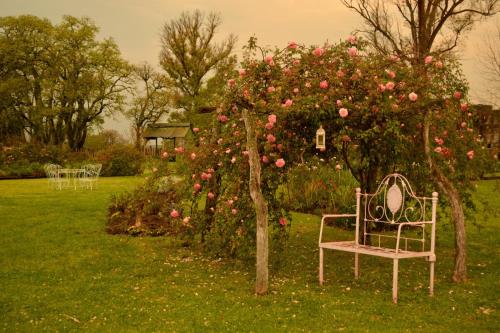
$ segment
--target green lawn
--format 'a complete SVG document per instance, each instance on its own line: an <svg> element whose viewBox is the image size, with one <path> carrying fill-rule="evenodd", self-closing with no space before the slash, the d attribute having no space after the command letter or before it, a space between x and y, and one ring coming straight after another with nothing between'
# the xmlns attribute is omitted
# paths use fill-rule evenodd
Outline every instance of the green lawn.
<svg viewBox="0 0 500 333"><path fill-rule="evenodd" d="M352 254L326 252L326 285L319 288L317 281L317 241L319 218L306 215L295 215L291 238L279 269L275 264L271 270L271 293L267 296L254 296L253 291L254 271L252 263L205 257L198 249L181 247L177 241L166 238L136 238L107 235L104 230L107 203L111 194L129 189L139 182L139 178L102 178L96 191L50 190L45 179L0 181L0 327L6 331L60 331L79 330L120 332L127 331L197 332L244 331L262 332L291 331L320 332L344 331L349 332L488 332L499 331L500 261L498 246L500 240L499 199L500 181L480 182L476 201L488 201L487 207L480 203L477 216L481 229L468 225L470 281L462 286L450 282L453 259L452 227L441 220L438 228L436 294L432 299L427 294L428 278L427 263L422 260L400 261L399 305L391 303L392 262L381 258L361 257L361 278L355 282L352 277ZM346 231L335 230L338 237L346 237ZM496 209L496 215L484 213Z"/></svg>

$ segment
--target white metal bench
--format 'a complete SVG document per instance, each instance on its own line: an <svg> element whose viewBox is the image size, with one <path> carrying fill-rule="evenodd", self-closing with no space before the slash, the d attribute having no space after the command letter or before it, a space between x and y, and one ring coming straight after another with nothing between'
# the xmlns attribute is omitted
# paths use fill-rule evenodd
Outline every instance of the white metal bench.
<svg viewBox="0 0 500 333"><path fill-rule="evenodd" d="M328 249L351 252L355 254L354 270L355 278L359 277L359 254L371 255L393 259L393 302L397 304L398 292L398 259L423 257L430 262L430 295L433 296L434 281L435 245L435 229L438 192L433 192L431 197L416 197L407 179L399 174L390 174L383 179L374 194L361 193L360 189L356 188L356 214L326 214L322 216L319 240L319 283L323 285L323 255L324 249ZM323 241L323 229L327 218L352 218L353 216L356 220L354 241ZM428 237L431 242L425 242Z"/></svg>

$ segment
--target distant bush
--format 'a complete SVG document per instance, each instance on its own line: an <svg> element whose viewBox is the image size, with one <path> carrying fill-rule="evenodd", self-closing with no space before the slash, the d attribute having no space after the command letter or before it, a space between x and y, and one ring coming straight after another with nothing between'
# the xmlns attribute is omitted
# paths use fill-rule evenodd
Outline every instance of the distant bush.
<svg viewBox="0 0 500 333"><path fill-rule="evenodd" d="M102 167L101 175L106 176L128 176L140 174L142 170L142 164L144 160L143 154L131 146L125 145L112 145L105 149L97 152L95 156L96 162L101 163Z"/></svg>
<svg viewBox="0 0 500 333"><path fill-rule="evenodd" d="M33 144L27 144L14 147L2 147L0 150L0 177L5 178L14 178L43 177L45 173L42 166L47 163L57 164L66 167L78 168L87 163L101 163L103 166L101 175L108 176L127 176L141 174L141 167L144 160L143 153L136 151L132 146L120 144L111 145L100 151L92 152L85 150L74 152L63 146L45 146Z"/></svg>

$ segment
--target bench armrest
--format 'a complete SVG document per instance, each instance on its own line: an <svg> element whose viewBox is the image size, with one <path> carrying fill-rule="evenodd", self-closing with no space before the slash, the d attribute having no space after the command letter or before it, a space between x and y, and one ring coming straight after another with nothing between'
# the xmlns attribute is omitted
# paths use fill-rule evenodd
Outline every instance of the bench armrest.
<svg viewBox="0 0 500 333"><path fill-rule="evenodd" d="M322 235L323 231L324 223L325 218L334 218L351 217L355 217L358 215L354 214L326 214L322 215L320 231L319 238L319 244L323 243L322 242Z"/></svg>
<svg viewBox="0 0 500 333"><path fill-rule="evenodd" d="M395 250L397 254L399 252L399 248L401 231L404 226L422 226L426 224L433 224L433 222L431 221L424 221L420 222L405 222L399 223L397 235L396 246Z"/></svg>

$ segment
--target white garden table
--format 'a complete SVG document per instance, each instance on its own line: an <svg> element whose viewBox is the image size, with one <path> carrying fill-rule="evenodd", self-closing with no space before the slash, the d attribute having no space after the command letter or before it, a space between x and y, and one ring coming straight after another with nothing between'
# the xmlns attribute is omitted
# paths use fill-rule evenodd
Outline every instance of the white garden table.
<svg viewBox="0 0 500 333"><path fill-rule="evenodd" d="M58 175L62 181L62 179L64 179L67 184L67 186L73 186L76 191L77 183L77 178L84 173L85 170L80 168L62 168L58 170ZM65 181L59 183L62 184Z"/></svg>

